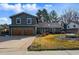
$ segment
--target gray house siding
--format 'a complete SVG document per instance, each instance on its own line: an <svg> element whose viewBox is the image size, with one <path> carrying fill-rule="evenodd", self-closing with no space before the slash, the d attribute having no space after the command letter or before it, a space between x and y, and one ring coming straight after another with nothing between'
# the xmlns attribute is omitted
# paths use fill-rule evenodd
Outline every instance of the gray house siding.
<svg viewBox="0 0 79 59"><path fill-rule="evenodd" d="M30 24L31 25L37 24L37 18L31 15L25 14L19 14L21 15L17 15L13 17L11 17L12 19L12 25L25 25L29 25L29 24L27 24L27 18L32 18L32 24ZM21 24L16 24L16 18L21 18Z"/></svg>
<svg viewBox="0 0 79 59"><path fill-rule="evenodd" d="M36 23L37 25L37 17L33 16L29 14L27 14L23 12L23 13L18 14L10 17L12 20L12 24L10 26L10 34L12 35L16 35L14 34L18 35L21 34L19 35L26 35L30 34L31 35L35 35L37 31L36 32L37 28L35 25ZM32 22L31 24L27 24L27 18L31 18ZM16 19L19 18L21 19L21 23L19 24L16 23ZM19 34L18 34L18 33L19 33Z"/></svg>

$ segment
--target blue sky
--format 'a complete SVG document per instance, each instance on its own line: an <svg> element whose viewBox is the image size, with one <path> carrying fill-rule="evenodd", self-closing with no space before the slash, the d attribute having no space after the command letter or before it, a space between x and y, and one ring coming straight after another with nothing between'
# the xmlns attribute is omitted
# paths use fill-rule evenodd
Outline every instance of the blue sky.
<svg viewBox="0 0 79 59"><path fill-rule="evenodd" d="M43 9L43 8L47 9L47 10L49 14L51 10L55 10L57 12L59 16L63 14L65 10L72 9L79 11L79 4L77 3L37 3L39 4L33 3L27 3L29 4L25 3L11 3L7 4L9 3L3 4L5 3L0 3L0 24L6 24L4 23L11 24L11 19L8 17L18 13L23 12L24 12L35 15L37 13L38 9Z"/></svg>

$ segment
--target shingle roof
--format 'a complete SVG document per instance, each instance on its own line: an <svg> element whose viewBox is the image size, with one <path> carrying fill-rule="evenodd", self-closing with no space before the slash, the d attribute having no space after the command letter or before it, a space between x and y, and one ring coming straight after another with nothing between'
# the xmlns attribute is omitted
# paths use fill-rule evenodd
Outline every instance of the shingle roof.
<svg viewBox="0 0 79 59"><path fill-rule="evenodd" d="M69 24L72 22L75 23L79 25L79 21L69 21L68 25Z"/></svg>
<svg viewBox="0 0 79 59"><path fill-rule="evenodd" d="M37 27L41 27L48 28L62 28L62 26L58 23L50 23L45 22L37 24Z"/></svg>
<svg viewBox="0 0 79 59"><path fill-rule="evenodd" d="M29 15L35 17L36 17L36 16L29 14L25 12L20 12L22 13L18 13L11 16L9 17L11 18L18 15L24 14Z"/></svg>

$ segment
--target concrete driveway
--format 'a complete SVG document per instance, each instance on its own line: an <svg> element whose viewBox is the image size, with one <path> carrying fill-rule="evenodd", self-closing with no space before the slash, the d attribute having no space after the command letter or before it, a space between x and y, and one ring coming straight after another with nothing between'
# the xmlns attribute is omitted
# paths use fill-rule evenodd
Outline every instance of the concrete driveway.
<svg viewBox="0 0 79 59"><path fill-rule="evenodd" d="M0 53L5 52L9 52L18 51L22 51L27 50L27 48L30 44L31 46L32 41L34 40L35 36L29 36L31 37L23 36L4 36L6 37L0 36Z"/></svg>

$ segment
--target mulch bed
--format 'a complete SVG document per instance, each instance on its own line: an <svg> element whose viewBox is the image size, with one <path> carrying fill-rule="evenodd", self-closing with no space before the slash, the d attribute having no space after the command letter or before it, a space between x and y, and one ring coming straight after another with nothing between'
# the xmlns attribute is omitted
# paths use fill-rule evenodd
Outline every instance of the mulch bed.
<svg viewBox="0 0 79 59"><path fill-rule="evenodd" d="M79 50L79 48L67 48L55 49L32 49L28 48L28 51L48 51L59 50Z"/></svg>

